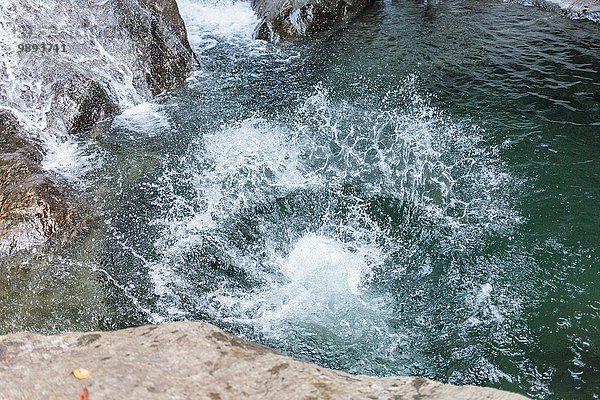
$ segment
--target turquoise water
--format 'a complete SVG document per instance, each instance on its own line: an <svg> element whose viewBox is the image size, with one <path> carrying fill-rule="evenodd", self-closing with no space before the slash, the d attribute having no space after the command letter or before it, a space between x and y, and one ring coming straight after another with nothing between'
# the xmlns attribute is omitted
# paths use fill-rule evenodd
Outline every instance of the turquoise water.
<svg viewBox="0 0 600 400"><path fill-rule="evenodd" d="M92 309L62 314L40 299L38 306L29 294L10 303L15 310L27 302L29 315L45 317L3 323L3 331L24 328L46 331L98 326L105 329L183 319L205 320L299 358L355 373L379 375L411 374L458 384L474 384L507 389L541 399L590 399L600 397L598 250L599 226L600 26L587 22L575 22L537 9L490 1L380 2L343 29L276 47L250 39L255 20L247 3L211 3L186 1L179 2L202 68L183 89L123 113L102 134L80 141L82 161L93 157L93 167L83 169L76 180L98 212L85 240L44 259L43 265L61 265L59 280L39 279L31 290L41 298L67 277L87 270L96 287L84 286ZM69 287L55 296L63 310L77 309L75 290Z"/></svg>

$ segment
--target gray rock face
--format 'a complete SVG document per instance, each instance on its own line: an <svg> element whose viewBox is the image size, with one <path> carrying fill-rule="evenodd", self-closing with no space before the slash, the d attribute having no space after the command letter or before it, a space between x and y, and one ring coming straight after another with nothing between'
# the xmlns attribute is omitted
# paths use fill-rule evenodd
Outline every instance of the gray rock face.
<svg viewBox="0 0 600 400"><path fill-rule="evenodd" d="M152 95L156 95L183 82L197 61L190 47L185 26L180 14L175 0L139 0L139 5L129 0L115 0L113 3L118 16L119 25L128 31L135 44L139 63L145 67L145 81Z"/></svg>
<svg viewBox="0 0 600 400"><path fill-rule="evenodd" d="M75 73L56 82L51 87L53 97L50 110L51 115L60 116L65 128L68 132L75 132L81 129L91 126L115 113L119 110L118 104L111 98L102 84L92 79L80 74Z"/></svg>
<svg viewBox="0 0 600 400"><path fill-rule="evenodd" d="M191 322L181 322L155 326L148 326L112 332L84 333L72 333L50 336L27 333L19 333L0 337L0 400L11 400L44 398L57 399L74 399L85 384L92 400L133 398L138 399L362 399L511 400L527 399L522 396L493 389L468 386L461 387L443 384L422 378L404 377L381 378L350 375L286 357L262 346L240 339L208 324ZM76 367L91 371L91 378L77 380L71 373Z"/></svg>
<svg viewBox="0 0 600 400"><path fill-rule="evenodd" d="M255 31L255 38L276 42L294 37L303 36L308 33L322 31L330 28L343 21L347 21L355 16L374 0L257 0L253 0L252 5L261 20Z"/></svg>

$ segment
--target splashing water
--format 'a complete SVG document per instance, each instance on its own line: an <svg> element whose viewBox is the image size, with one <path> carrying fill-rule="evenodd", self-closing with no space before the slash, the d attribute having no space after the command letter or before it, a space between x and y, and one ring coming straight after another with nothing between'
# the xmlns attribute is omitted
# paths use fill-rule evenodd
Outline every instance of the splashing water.
<svg viewBox="0 0 600 400"><path fill-rule="evenodd" d="M207 317L238 332L271 343L294 354L314 357L313 351L325 351L320 362L356 372L417 373L410 363L427 364L407 318L395 314L394 309L407 301L386 287L386 281L401 281L405 275L441 273L452 253L474 254L487 236L508 236L523 220L511 204L510 195L520 183L508 174L493 149L486 148L476 127L455 124L419 96L414 78L408 78L400 97L410 98L410 109L390 108L383 110L361 104L333 103L327 90L320 86L287 118L278 117L278 122L255 118L229 124L194 141L172 169L167 168L156 188L159 192L157 207L164 212L150 223L161 230L153 246L158 257L149 267L157 301L157 313L168 319ZM518 315L518 295L492 292L490 283L469 277L469 269L480 268L467 264L465 273L449 292L447 301L462 304L454 318L465 321L464 328L491 324ZM430 306L427 298L422 298L410 315ZM476 287L484 288L484 298L471 297ZM350 341L354 345L340 351ZM359 350L360 358L350 356ZM324 349L334 349L336 356Z"/></svg>
<svg viewBox="0 0 600 400"><path fill-rule="evenodd" d="M178 5L187 27L190 42L197 52L202 53L222 44L241 42L250 46L254 45L252 38L252 32L258 21L249 3L244 1L206 1L180 0Z"/></svg>
<svg viewBox="0 0 600 400"><path fill-rule="evenodd" d="M598 119L592 75L594 42L584 26L576 31L545 13L531 20L509 4L487 4L476 12L456 2L423 5L405 1L381 4L338 33L278 47L250 40L256 21L248 3L181 0L179 4L202 68L179 93L133 108L115 119L110 129L93 141L75 140L65 160L45 161L48 168L67 174L87 157L96 168L85 168L81 177L89 194L99 199L105 233L87 262L105 279L110 328L183 319L206 320L297 357L354 373L419 375L459 384L489 385L525 393L535 398L572 398L582 393L594 395L595 325L598 301L592 286L596 262L586 232L596 232L591 214L582 218L597 190L588 182L593 176L594 144L589 126ZM575 64L568 74L545 76L553 68L566 68L566 60ZM572 33L577 40L564 49L560 41ZM480 28L493 36L467 31ZM557 82L578 75L577 82ZM547 121L561 119L560 129ZM534 65L527 72L517 64ZM571 87L576 97L565 100ZM535 47L536 61L527 59Z"/></svg>

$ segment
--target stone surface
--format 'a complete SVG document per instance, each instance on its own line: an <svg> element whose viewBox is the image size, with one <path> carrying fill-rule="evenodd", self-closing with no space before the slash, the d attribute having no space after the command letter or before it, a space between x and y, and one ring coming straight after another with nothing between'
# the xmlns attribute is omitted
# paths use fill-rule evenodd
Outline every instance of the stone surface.
<svg viewBox="0 0 600 400"><path fill-rule="evenodd" d="M41 170L39 163L42 157L42 152L39 146L21 137L19 133L20 127L13 115L0 109L0 256L9 254L41 244L64 228L72 221L73 211L65 199L65 194L51 178Z"/></svg>
<svg viewBox="0 0 600 400"><path fill-rule="evenodd" d="M0 256L31 248L43 243L60 231L65 234L64 228L72 220L74 207L68 204L64 186L59 185L54 177L42 170L40 165L44 150L41 144L47 136L82 131L118 112L182 83L198 63L188 41L186 30L175 0L89 0L83 8L78 0L8 0L0 4L0 80L0 216ZM42 42L57 47L49 51L40 49ZM30 51L19 50L26 43Z"/></svg>
<svg viewBox="0 0 600 400"><path fill-rule="evenodd" d="M52 115L61 116L65 129L69 132L74 132L91 126L99 121L103 120L118 111L118 104L112 99L107 90L103 85L91 78L88 78L80 74L74 73L57 81L52 85L53 97L51 109Z"/></svg>
<svg viewBox="0 0 600 400"><path fill-rule="evenodd" d="M535 6L552 11L558 12L572 19L585 19L600 23L600 0L521 0L517 2L522 4Z"/></svg>
<svg viewBox="0 0 600 400"><path fill-rule="evenodd" d="M373 0L252 0L252 5L261 20L255 31L255 38L276 42L299 36L303 36L309 33L321 31L331 28L340 22L347 21L355 16L373 2Z"/></svg>
<svg viewBox="0 0 600 400"><path fill-rule="evenodd" d="M175 0L139 0L139 7L134 0L113 0L120 27L128 31L135 44L140 63L145 71L144 78L152 95L156 95L183 82L197 62L194 54L188 42L186 29Z"/></svg>
<svg viewBox="0 0 600 400"><path fill-rule="evenodd" d="M463 387L447 385L421 378L403 377L380 378L363 376L354 376L283 356L269 349L233 336L213 326L197 322L179 322L157 326L148 326L112 332L82 333L70 333L53 336L45 336L29 333L19 333L0 337L0 400L37 399L75 399L82 387L87 386L92 400L133 398L137 399L319 399L478 400L510 400L527 399L522 396L493 389L468 386ZM79 381L70 373L77 368L84 368L92 372L91 378Z"/></svg>
<svg viewBox="0 0 600 400"><path fill-rule="evenodd" d="M183 82L197 65L197 60L189 44L185 27L178 10L176 0L88 0L83 8L78 0L7 0L0 5L0 52L7 56L0 59L0 94L1 106L14 111L18 118L30 128L41 131L51 128L61 131L78 131L110 115L148 99ZM50 50L40 47L42 43L56 46ZM29 50L23 50L26 44Z"/></svg>

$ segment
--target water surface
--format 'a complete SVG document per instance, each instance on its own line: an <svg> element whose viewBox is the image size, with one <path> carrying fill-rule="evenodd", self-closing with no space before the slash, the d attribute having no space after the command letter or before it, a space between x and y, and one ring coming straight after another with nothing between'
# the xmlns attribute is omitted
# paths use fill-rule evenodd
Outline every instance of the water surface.
<svg viewBox="0 0 600 400"><path fill-rule="evenodd" d="M56 255L41 256L44 265L61 265L63 274L87 271L101 288L85 289L94 313L74 312L48 325L6 312L4 331L20 327L48 331L67 329L81 322L106 329L184 319L205 320L298 357L354 373L381 375L418 375L452 383L491 386L519 392L540 399L598 398L600 377L598 259L599 216L600 27L590 22L576 22L536 9L492 1L380 2L343 29L277 47L250 39L256 19L247 3L179 1L201 68L181 90L124 112L99 136L78 141L75 157L90 161L85 168L48 157L46 166L69 176L92 200L100 213L87 241ZM34 301L27 316L46 315L49 306ZM31 292L51 290L54 283L41 279ZM56 298L68 307L76 302L68 291ZM9 310L20 307L16 299Z"/></svg>

